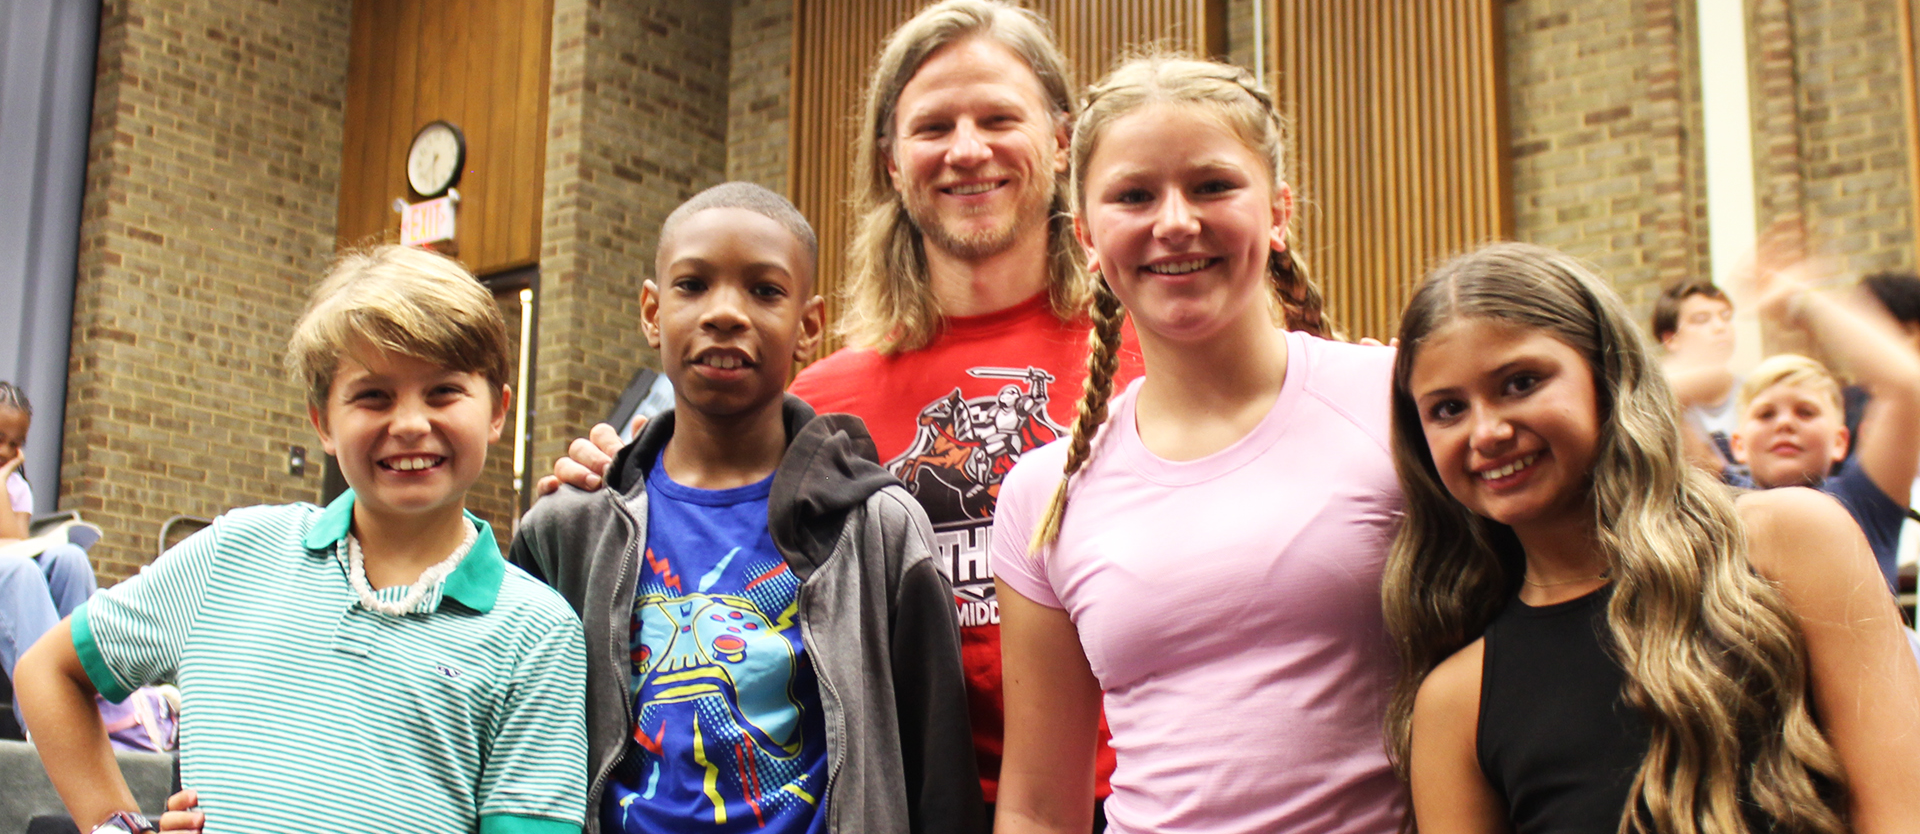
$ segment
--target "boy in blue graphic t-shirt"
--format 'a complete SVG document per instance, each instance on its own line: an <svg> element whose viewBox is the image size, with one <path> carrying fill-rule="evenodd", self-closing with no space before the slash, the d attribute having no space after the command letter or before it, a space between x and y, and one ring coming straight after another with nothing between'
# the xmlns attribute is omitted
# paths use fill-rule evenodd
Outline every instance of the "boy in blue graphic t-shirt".
<svg viewBox="0 0 1920 834"><path fill-rule="evenodd" d="M642 325L674 388L675 409L647 425L607 470L608 489L589 493L565 488L530 511L511 548L513 560L558 588L583 616L588 647L589 832L804 832L979 831L985 826L971 745L951 590L930 559L931 531L918 505L878 463L863 424L846 415L816 415L804 402L783 394L793 362L808 355L822 332L822 300L811 291L817 246L811 228L787 200L757 185L733 182L706 190L675 210L662 227L654 276L641 293Z"/></svg>
<svg viewBox="0 0 1920 834"><path fill-rule="evenodd" d="M715 830L826 831L825 816L814 812L826 781L827 764L819 687L797 618L799 582L773 542L767 524L772 476L737 488L701 489L677 483L656 461L646 479L649 536L633 600L631 659L634 676L636 744L643 755L630 757L608 782L603 817L606 828L629 831L660 830L658 819L712 820ZM708 771L737 777L732 793L718 777L708 786Z"/></svg>

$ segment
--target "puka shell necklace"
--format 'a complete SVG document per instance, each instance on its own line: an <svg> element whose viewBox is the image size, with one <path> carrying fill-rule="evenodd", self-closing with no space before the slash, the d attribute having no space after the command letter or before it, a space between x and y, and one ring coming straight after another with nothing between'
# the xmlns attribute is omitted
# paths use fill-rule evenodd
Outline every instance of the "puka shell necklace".
<svg viewBox="0 0 1920 834"><path fill-rule="evenodd" d="M357 538L350 534L347 538L349 557L348 579L362 606L370 610L400 617L410 612L432 588L455 570L477 540L477 530L472 524L462 522L466 532L462 543L444 560L424 570L402 599L396 602L385 601L377 597L366 577L363 553Z"/></svg>

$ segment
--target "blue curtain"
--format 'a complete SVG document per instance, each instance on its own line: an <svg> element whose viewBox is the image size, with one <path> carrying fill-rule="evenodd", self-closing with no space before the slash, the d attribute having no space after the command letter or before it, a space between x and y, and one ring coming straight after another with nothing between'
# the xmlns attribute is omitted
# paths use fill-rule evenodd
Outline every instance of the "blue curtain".
<svg viewBox="0 0 1920 834"><path fill-rule="evenodd" d="M52 512L57 499L77 252L89 134L100 7L100 0L0 0L0 378L22 385L35 407L24 470L35 491L36 513Z"/></svg>

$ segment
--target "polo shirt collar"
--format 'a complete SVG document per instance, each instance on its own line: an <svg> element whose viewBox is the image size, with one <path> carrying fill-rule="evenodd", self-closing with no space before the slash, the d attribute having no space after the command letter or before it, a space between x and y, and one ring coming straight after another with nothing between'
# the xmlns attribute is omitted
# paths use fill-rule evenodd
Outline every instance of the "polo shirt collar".
<svg viewBox="0 0 1920 834"><path fill-rule="evenodd" d="M496 602L505 574L505 564L489 524L463 509L463 515L478 530L476 541L467 555L441 585L441 597L451 597L467 607L481 613L489 612ZM355 495L353 489L347 489L328 505L306 534L303 544L308 550L331 553L341 545L350 530Z"/></svg>

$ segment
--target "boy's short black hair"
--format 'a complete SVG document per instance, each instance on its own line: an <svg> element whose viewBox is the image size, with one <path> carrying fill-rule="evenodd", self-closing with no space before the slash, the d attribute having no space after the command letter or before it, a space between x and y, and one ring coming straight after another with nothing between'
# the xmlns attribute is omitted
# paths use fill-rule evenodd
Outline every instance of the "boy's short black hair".
<svg viewBox="0 0 1920 834"><path fill-rule="evenodd" d="M658 240L658 250L663 257L679 224L693 215L708 209L733 208L754 212L777 222L789 231L804 247L808 260L806 266L810 274L817 268L818 242L815 231L800 210L784 196L756 183L741 181L731 181L707 188L687 200L671 212L662 225Z"/></svg>
<svg viewBox="0 0 1920 834"><path fill-rule="evenodd" d="M1874 296L1890 315L1904 325L1920 325L1920 277L1912 273L1886 272L1868 276L1860 280L1860 286Z"/></svg>
<svg viewBox="0 0 1920 834"><path fill-rule="evenodd" d="M1731 303L1724 291L1707 279L1695 278L1678 281L1667 286L1655 300L1652 319L1652 329L1655 342L1662 342L1677 330L1680 304L1686 299L1695 295L1702 295L1715 300Z"/></svg>

